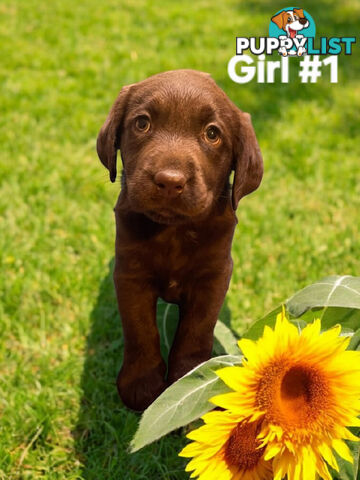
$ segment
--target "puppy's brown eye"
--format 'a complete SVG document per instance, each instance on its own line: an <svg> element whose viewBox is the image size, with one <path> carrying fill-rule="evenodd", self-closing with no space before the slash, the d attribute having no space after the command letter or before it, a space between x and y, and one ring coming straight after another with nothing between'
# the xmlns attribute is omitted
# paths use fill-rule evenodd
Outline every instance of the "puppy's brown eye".
<svg viewBox="0 0 360 480"><path fill-rule="evenodd" d="M209 126L206 131L206 139L211 142L211 143L216 144L220 142L220 133L218 128L214 126Z"/></svg>
<svg viewBox="0 0 360 480"><path fill-rule="evenodd" d="M288 17L287 21L289 24L292 20L291 17Z"/></svg>
<svg viewBox="0 0 360 480"><path fill-rule="evenodd" d="M136 123L135 124L137 129L142 132L145 132L149 131L150 127L150 122L147 116L141 116L136 119Z"/></svg>

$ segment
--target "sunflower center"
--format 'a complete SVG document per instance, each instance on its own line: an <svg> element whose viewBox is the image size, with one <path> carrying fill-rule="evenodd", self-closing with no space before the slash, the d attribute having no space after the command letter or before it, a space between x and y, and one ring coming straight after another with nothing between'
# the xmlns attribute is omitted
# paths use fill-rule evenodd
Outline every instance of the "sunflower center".
<svg viewBox="0 0 360 480"><path fill-rule="evenodd" d="M258 393L258 400L261 407L267 411L267 418L272 422L280 425L285 428L292 426L293 427L305 428L312 422L316 421L327 406L329 399L329 389L326 380L321 372L309 365L297 365L291 366L278 364L271 367L265 375L265 380L260 385Z"/></svg>
<svg viewBox="0 0 360 480"><path fill-rule="evenodd" d="M260 443L256 438L260 431L261 424L253 422L242 421L233 429L227 442L225 445L225 459L227 464L231 467L236 467L240 470L250 470L256 467L262 456L265 448L258 449Z"/></svg>
<svg viewBox="0 0 360 480"><path fill-rule="evenodd" d="M299 403L302 405L310 400L311 392L314 386L314 383L312 378L312 372L302 367L292 367L284 376L281 385L281 397L284 402L288 402L295 406Z"/></svg>

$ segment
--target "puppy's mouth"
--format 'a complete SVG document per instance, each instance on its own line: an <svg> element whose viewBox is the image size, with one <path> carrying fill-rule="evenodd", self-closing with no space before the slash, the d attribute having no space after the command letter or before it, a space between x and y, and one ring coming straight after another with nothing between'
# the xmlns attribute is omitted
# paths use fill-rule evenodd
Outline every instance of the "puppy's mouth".
<svg viewBox="0 0 360 480"><path fill-rule="evenodd" d="M156 211L152 210L144 212L149 218L155 222L168 225L172 225L181 223L185 223L188 219L187 215L180 214L168 209L162 209Z"/></svg>
<svg viewBox="0 0 360 480"><path fill-rule="evenodd" d="M289 27L289 34L291 38L295 38L296 34L297 34L297 30L295 30Z"/></svg>

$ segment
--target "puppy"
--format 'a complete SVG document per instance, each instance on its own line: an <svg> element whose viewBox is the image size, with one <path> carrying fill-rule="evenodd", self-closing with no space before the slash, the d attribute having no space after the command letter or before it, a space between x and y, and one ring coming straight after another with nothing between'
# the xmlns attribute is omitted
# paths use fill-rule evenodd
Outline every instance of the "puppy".
<svg viewBox="0 0 360 480"><path fill-rule="evenodd" d="M288 37L293 39L297 35L299 31L308 27L309 26L309 22L304 15L303 9L295 9L294 10L282 11L278 14L272 17L271 19L280 29L285 31Z"/></svg>
<svg viewBox="0 0 360 480"><path fill-rule="evenodd" d="M124 359L117 381L118 392L126 406L139 411L145 409L167 386L210 357L213 343L213 330L228 287L232 271L231 244L237 220L235 214L239 200L259 186L263 173L263 162L249 115L238 109L207 74L190 70L176 70L155 75L141 82L122 88L98 136L97 149L100 160L109 171L111 182L115 181L117 173L117 149L121 151L123 166L120 194L114 210L116 222L116 244L114 280L124 337ZM158 297L179 305L180 316L178 329L169 355L167 378L165 363L160 353L159 333L156 324L156 305ZM232 190L228 182L232 169L235 173Z"/></svg>

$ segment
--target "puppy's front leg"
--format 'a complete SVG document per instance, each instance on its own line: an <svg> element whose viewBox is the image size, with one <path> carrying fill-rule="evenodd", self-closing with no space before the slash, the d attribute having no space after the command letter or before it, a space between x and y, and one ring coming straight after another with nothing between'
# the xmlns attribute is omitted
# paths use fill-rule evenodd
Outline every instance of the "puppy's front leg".
<svg viewBox="0 0 360 480"><path fill-rule="evenodd" d="M229 264L222 273L198 282L196 286L196 290L188 292L186 302L180 305L180 320L179 325L169 357L168 382L172 383L199 364L209 359L211 355L213 344L213 332L229 283L233 266Z"/></svg>
<svg viewBox="0 0 360 480"><path fill-rule="evenodd" d="M130 279L115 270L114 279L119 309L122 321L124 340L124 357L123 364L117 379L117 385L119 393L125 405L134 410L143 411L166 387L165 380L166 367L161 355L159 334L156 323L156 307L157 297L156 292L147 285L145 286L138 280Z"/></svg>

